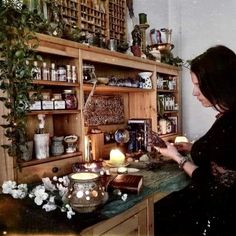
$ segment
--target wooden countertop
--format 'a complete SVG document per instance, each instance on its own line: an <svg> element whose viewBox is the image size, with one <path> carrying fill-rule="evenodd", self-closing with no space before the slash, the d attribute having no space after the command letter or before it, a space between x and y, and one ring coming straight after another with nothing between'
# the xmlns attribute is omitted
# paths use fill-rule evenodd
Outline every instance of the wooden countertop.
<svg viewBox="0 0 236 236"><path fill-rule="evenodd" d="M162 197L173 191L183 188L190 182L184 172L180 171L176 164L170 163L172 164L166 164L161 166L154 171L142 170L136 173L144 175L144 186L139 195L128 194L128 198L125 202L120 199L111 197L107 203L100 209L95 212L83 214L76 213L71 220L67 219L66 214L59 211L59 209L51 212L46 212L38 206L30 199L18 200L20 199L14 199L9 195L0 194L0 231L3 234L7 233L7 235L36 235L34 234L43 235L79 235L81 231L93 225L125 212L149 196L154 194L154 200L158 200Z"/></svg>

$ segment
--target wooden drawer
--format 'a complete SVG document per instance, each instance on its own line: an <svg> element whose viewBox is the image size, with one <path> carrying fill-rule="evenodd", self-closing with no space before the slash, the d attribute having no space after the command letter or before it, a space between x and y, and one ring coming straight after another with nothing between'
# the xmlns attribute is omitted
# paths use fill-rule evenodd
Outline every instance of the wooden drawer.
<svg viewBox="0 0 236 236"><path fill-rule="evenodd" d="M48 177L52 178L54 176L62 176L68 174L72 172L72 165L77 162L78 162L80 158L81 157L77 156L76 157L72 157L60 160L55 160L53 161L40 164L28 166L25 166L20 169L15 169L16 178L17 182L22 183L29 183L42 181L41 180L42 177Z"/></svg>
<svg viewBox="0 0 236 236"><path fill-rule="evenodd" d="M140 236L147 235L147 218L146 213L147 215L146 209L143 209L143 210L134 215L130 218L118 225L113 228L102 234L102 236L107 236L114 235L119 236L117 235L124 236Z"/></svg>

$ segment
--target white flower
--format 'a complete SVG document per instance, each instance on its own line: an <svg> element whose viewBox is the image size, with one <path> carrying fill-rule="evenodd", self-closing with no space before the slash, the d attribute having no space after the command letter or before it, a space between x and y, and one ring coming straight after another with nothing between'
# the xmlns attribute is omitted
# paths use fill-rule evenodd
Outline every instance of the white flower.
<svg viewBox="0 0 236 236"><path fill-rule="evenodd" d="M33 193L35 197L34 202L38 205L42 205L43 201L47 199L49 195L47 195L49 194L45 192L45 187L41 185L37 186L32 190L32 194Z"/></svg>
<svg viewBox="0 0 236 236"><path fill-rule="evenodd" d="M53 185L51 181L47 176L46 178L42 178L42 181L45 187L45 189L52 192L56 190L56 188L54 184Z"/></svg>
<svg viewBox="0 0 236 236"><path fill-rule="evenodd" d="M128 194L123 194L121 197L122 200L125 201L127 200Z"/></svg>
<svg viewBox="0 0 236 236"><path fill-rule="evenodd" d="M38 205L42 205L42 209L43 209L48 212L51 211L55 210L56 208L60 208L62 212L66 212L68 217L66 218L71 219L74 214L75 216L75 212L74 212L69 204L64 205L64 204L68 202L67 200L67 196L68 188L70 181L68 176L61 177L59 178L55 176L54 176L52 181L47 177L42 179L43 184L39 185L38 185L32 189L32 191L28 193L28 189L27 184L21 184L17 185L15 181L5 181L2 186L2 192L6 194L11 194L13 198L18 198L22 199L28 195L30 199L31 198L35 200L33 201ZM57 196L59 195L63 203L63 205L62 206L55 203L55 197Z"/></svg>
<svg viewBox="0 0 236 236"><path fill-rule="evenodd" d="M16 182L14 181L8 180L10 181L5 181L2 186L2 192L5 194L11 194L13 188L14 189L16 186Z"/></svg>
<svg viewBox="0 0 236 236"><path fill-rule="evenodd" d="M68 188L63 186L62 184L57 183L57 185L56 185L59 192L59 194L62 198L65 197L68 191Z"/></svg>
<svg viewBox="0 0 236 236"><path fill-rule="evenodd" d="M74 212L69 204L66 204L65 208L66 207L68 209L67 214L67 218L70 219L71 219L74 214L75 216L75 212Z"/></svg>
<svg viewBox="0 0 236 236"><path fill-rule="evenodd" d="M46 212L52 211L56 209L57 207L56 203L55 205L55 199L54 201L55 197L56 196L50 196L49 201L41 207L43 208L41 209L45 209Z"/></svg>
<svg viewBox="0 0 236 236"><path fill-rule="evenodd" d="M53 180L56 181L58 180L57 176L53 176Z"/></svg>
<svg viewBox="0 0 236 236"><path fill-rule="evenodd" d="M25 198L27 196L27 192L26 192L22 190L13 189L11 193L12 197L16 199L20 198L21 199Z"/></svg>

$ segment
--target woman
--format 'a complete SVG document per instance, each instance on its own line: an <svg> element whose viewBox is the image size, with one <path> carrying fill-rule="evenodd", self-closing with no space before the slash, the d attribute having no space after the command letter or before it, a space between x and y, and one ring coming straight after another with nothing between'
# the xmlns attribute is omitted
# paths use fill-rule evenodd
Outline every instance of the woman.
<svg viewBox="0 0 236 236"><path fill-rule="evenodd" d="M221 235L223 236L236 235L236 194L236 155L234 151L236 144L236 56L234 52L228 48L220 45L211 48L191 61L191 77L193 85L193 94L201 103L205 107L212 107L219 112L214 123L207 133L192 145L186 144L175 146L167 142L167 148L159 148L162 155L170 158L178 163L180 168L184 170L192 179L191 184L183 190L173 193L155 204L155 235L189 235ZM179 151L189 151L191 155L191 160L180 154Z"/></svg>

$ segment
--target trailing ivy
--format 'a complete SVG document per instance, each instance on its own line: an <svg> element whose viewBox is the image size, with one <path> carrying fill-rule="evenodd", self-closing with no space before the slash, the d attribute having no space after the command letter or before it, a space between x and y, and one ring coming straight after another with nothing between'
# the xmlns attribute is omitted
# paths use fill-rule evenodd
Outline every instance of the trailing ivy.
<svg viewBox="0 0 236 236"><path fill-rule="evenodd" d="M23 151L26 147L27 136L26 131L26 114L29 110L30 105L33 103L34 97L29 97L29 91L34 89L32 82L34 75L32 74L33 62L35 60L42 60L41 57L36 54L35 50L39 44L33 28L37 23L38 19L35 15L35 12L30 12L20 1L14 0L6 0L0 2L0 73L0 88L3 92L3 96L0 98L7 110L6 114L2 115L2 116L5 121L1 126L5 129L4 133L10 142L1 146L8 150L9 155L17 158L17 159L21 157Z"/></svg>

